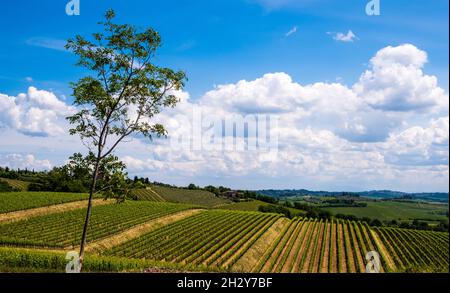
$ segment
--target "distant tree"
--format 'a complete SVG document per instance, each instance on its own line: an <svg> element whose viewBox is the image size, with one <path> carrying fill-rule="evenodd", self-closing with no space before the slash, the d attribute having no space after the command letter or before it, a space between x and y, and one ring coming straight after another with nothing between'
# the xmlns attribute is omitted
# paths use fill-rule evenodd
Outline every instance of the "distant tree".
<svg viewBox="0 0 450 293"><path fill-rule="evenodd" d="M75 127L69 130L71 135L78 134L83 143L94 156L94 162L89 194L88 206L80 246L80 262L82 266L88 226L90 220L92 205L92 197L95 192L101 164L116 148L123 141L133 133L138 133L150 139L154 136L166 136L166 131L163 125L150 122L165 107L174 107L179 100L171 91L181 89L184 85L186 73L156 66L153 62L156 51L160 46L161 42L159 34L151 28L140 30L133 26L126 24L117 24L113 22L115 15L114 10L108 10L105 15L106 20L100 23L104 28L103 32L93 34L91 40L78 35L68 41L66 48L79 57L78 65L85 67L92 75L82 78L77 82L72 84L74 100L74 104L80 111L66 119ZM123 183L123 178L116 178L116 184Z"/></svg>
<svg viewBox="0 0 450 293"><path fill-rule="evenodd" d="M411 228L411 225L407 222L404 221L399 224L399 228L402 228L407 229Z"/></svg>
<svg viewBox="0 0 450 293"><path fill-rule="evenodd" d="M187 189L191 190L195 190L199 189L199 187L192 183L188 185Z"/></svg>
<svg viewBox="0 0 450 293"><path fill-rule="evenodd" d="M379 227L383 226L382 222L378 219L374 219L370 222L370 226L377 227Z"/></svg>

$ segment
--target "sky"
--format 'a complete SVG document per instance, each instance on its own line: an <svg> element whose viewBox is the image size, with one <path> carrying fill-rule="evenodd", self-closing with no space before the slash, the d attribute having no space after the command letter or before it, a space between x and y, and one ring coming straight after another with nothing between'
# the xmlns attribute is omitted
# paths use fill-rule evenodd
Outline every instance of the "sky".
<svg viewBox="0 0 450 293"><path fill-rule="evenodd" d="M177 93L181 100L178 107L163 112L155 119L167 125L170 138L151 142L135 135L115 153L127 164L130 175L148 176L152 180L176 184L220 185L250 189L281 188L303 188L321 190L348 190L393 189L411 192L430 191L448 191L448 140L449 2L444 0L380 0L380 15L368 16L366 10L367 0L231 0L197 1L80 0L80 15L66 15L66 0L29 0L25 1L3 1L0 5L0 154L0 165L42 170L63 164L72 153L85 151L78 138L68 135L69 126L64 118L77 110L72 104L70 84L87 74L84 69L76 66L77 56L64 50L65 41L77 34L86 36L101 29L97 23L109 7L115 9L118 22L133 24L140 28L151 27L160 33L163 42L153 62L159 65L185 71L188 77L185 88ZM202 129L206 129L203 119L216 121L209 134L222 132L218 121L242 117L268 117L277 123L270 125L272 143L268 150L213 149L174 146L177 140L189 138L195 128L195 113L201 113ZM231 131L235 141L242 142L252 136L247 132L240 135Z"/></svg>

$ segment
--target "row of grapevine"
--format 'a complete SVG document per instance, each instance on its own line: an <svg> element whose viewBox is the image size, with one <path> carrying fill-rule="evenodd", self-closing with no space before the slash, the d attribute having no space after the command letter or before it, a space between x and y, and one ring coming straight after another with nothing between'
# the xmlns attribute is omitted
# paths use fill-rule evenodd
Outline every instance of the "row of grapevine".
<svg viewBox="0 0 450 293"><path fill-rule="evenodd" d="M448 233L412 230L397 228L376 228L375 230L383 244L394 261L397 271L433 272L448 272L449 268L449 242Z"/></svg>
<svg viewBox="0 0 450 293"><path fill-rule="evenodd" d="M0 245L17 246L26 246L49 247L61 248L78 245L81 237L81 233L83 226L86 209L79 209L60 213L52 214L30 218L22 221L0 225ZM106 237L150 220L184 210L192 208L192 206L167 203L145 202L124 202L126 203L100 206L93 207L91 219L88 232L88 242Z"/></svg>
<svg viewBox="0 0 450 293"><path fill-rule="evenodd" d="M104 255L134 258L170 261L185 264L204 265L210 267L220 267L228 269L238 260L259 237L267 231L280 215L251 212L242 212L215 210L209 210L172 223L128 241L103 252Z"/></svg>

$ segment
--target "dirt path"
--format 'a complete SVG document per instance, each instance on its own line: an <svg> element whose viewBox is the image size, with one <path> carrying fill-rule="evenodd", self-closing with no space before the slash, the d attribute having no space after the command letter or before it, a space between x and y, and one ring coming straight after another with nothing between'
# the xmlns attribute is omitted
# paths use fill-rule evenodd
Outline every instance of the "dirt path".
<svg viewBox="0 0 450 293"><path fill-rule="evenodd" d="M257 266L266 252L273 244L280 235L285 228L289 224L289 220L285 218L280 218L254 243L232 267L232 271L249 273L254 271Z"/></svg>
<svg viewBox="0 0 450 293"><path fill-rule="evenodd" d="M319 264L320 268L319 269L319 273L328 273L328 269L330 253L330 246L331 224L327 223L325 228L324 228L326 233L324 234L323 239L325 247L324 248L324 252L322 260L321 258L321 263Z"/></svg>
<svg viewBox="0 0 450 293"><path fill-rule="evenodd" d="M88 244L86 247L86 251L92 251L97 252L102 250L107 249L125 242L132 239L136 238L143 234L155 229L173 222L181 220L188 217L199 213L204 210L198 209L193 209L191 210L187 210L152 220L142 224L133 227L120 233L111 236Z"/></svg>
<svg viewBox="0 0 450 293"><path fill-rule="evenodd" d="M18 211L8 213L0 214L0 223L11 222L22 220L37 216L50 214L68 211L78 209L86 208L88 203L88 200L78 201L44 207L30 209ZM99 206L109 204L111 204L115 201L113 200L93 199L93 206Z"/></svg>

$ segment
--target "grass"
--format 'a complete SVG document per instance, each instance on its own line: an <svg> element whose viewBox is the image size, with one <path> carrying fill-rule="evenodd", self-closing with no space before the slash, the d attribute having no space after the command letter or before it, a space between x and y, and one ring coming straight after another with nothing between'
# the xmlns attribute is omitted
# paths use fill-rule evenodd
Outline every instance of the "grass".
<svg viewBox="0 0 450 293"><path fill-rule="evenodd" d="M22 191L26 191L28 188L29 182L27 182L19 180L3 178L0 178L0 181L3 181L7 183L12 187L18 189Z"/></svg>
<svg viewBox="0 0 450 293"><path fill-rule="evenodd" d="M367 202L367 207L333 207L323 208L323 210L330 211L333 215L340 214L353 215L360 218L365 217L372 218L376 218L383 221L397 220L398 221L412 221L413 219L417 219L431 221L438 221L447 219L444 214L448 209L448 204L435 204L419 202L382 201L378 201L376 202Z"/></svg>
<svg viewBox="0 0 450 293"><path fill-rule="evenodd" d="M231 202L221 198L216 197L213 193L201 190L193 190L173 188L160 186L154 186L150 187L165 200L170 202L179 203L198 205L211 208L216 206L225 204Z"/></svg>
<svg viewBox="0 0 450 293"><path fill-rule="evenodd" d="M88 199L88 194L72 193L42 192L8 192L6 193L0 193L0 213L4 213L28 209L48 206L70 202L84 200Z"/></svg>

